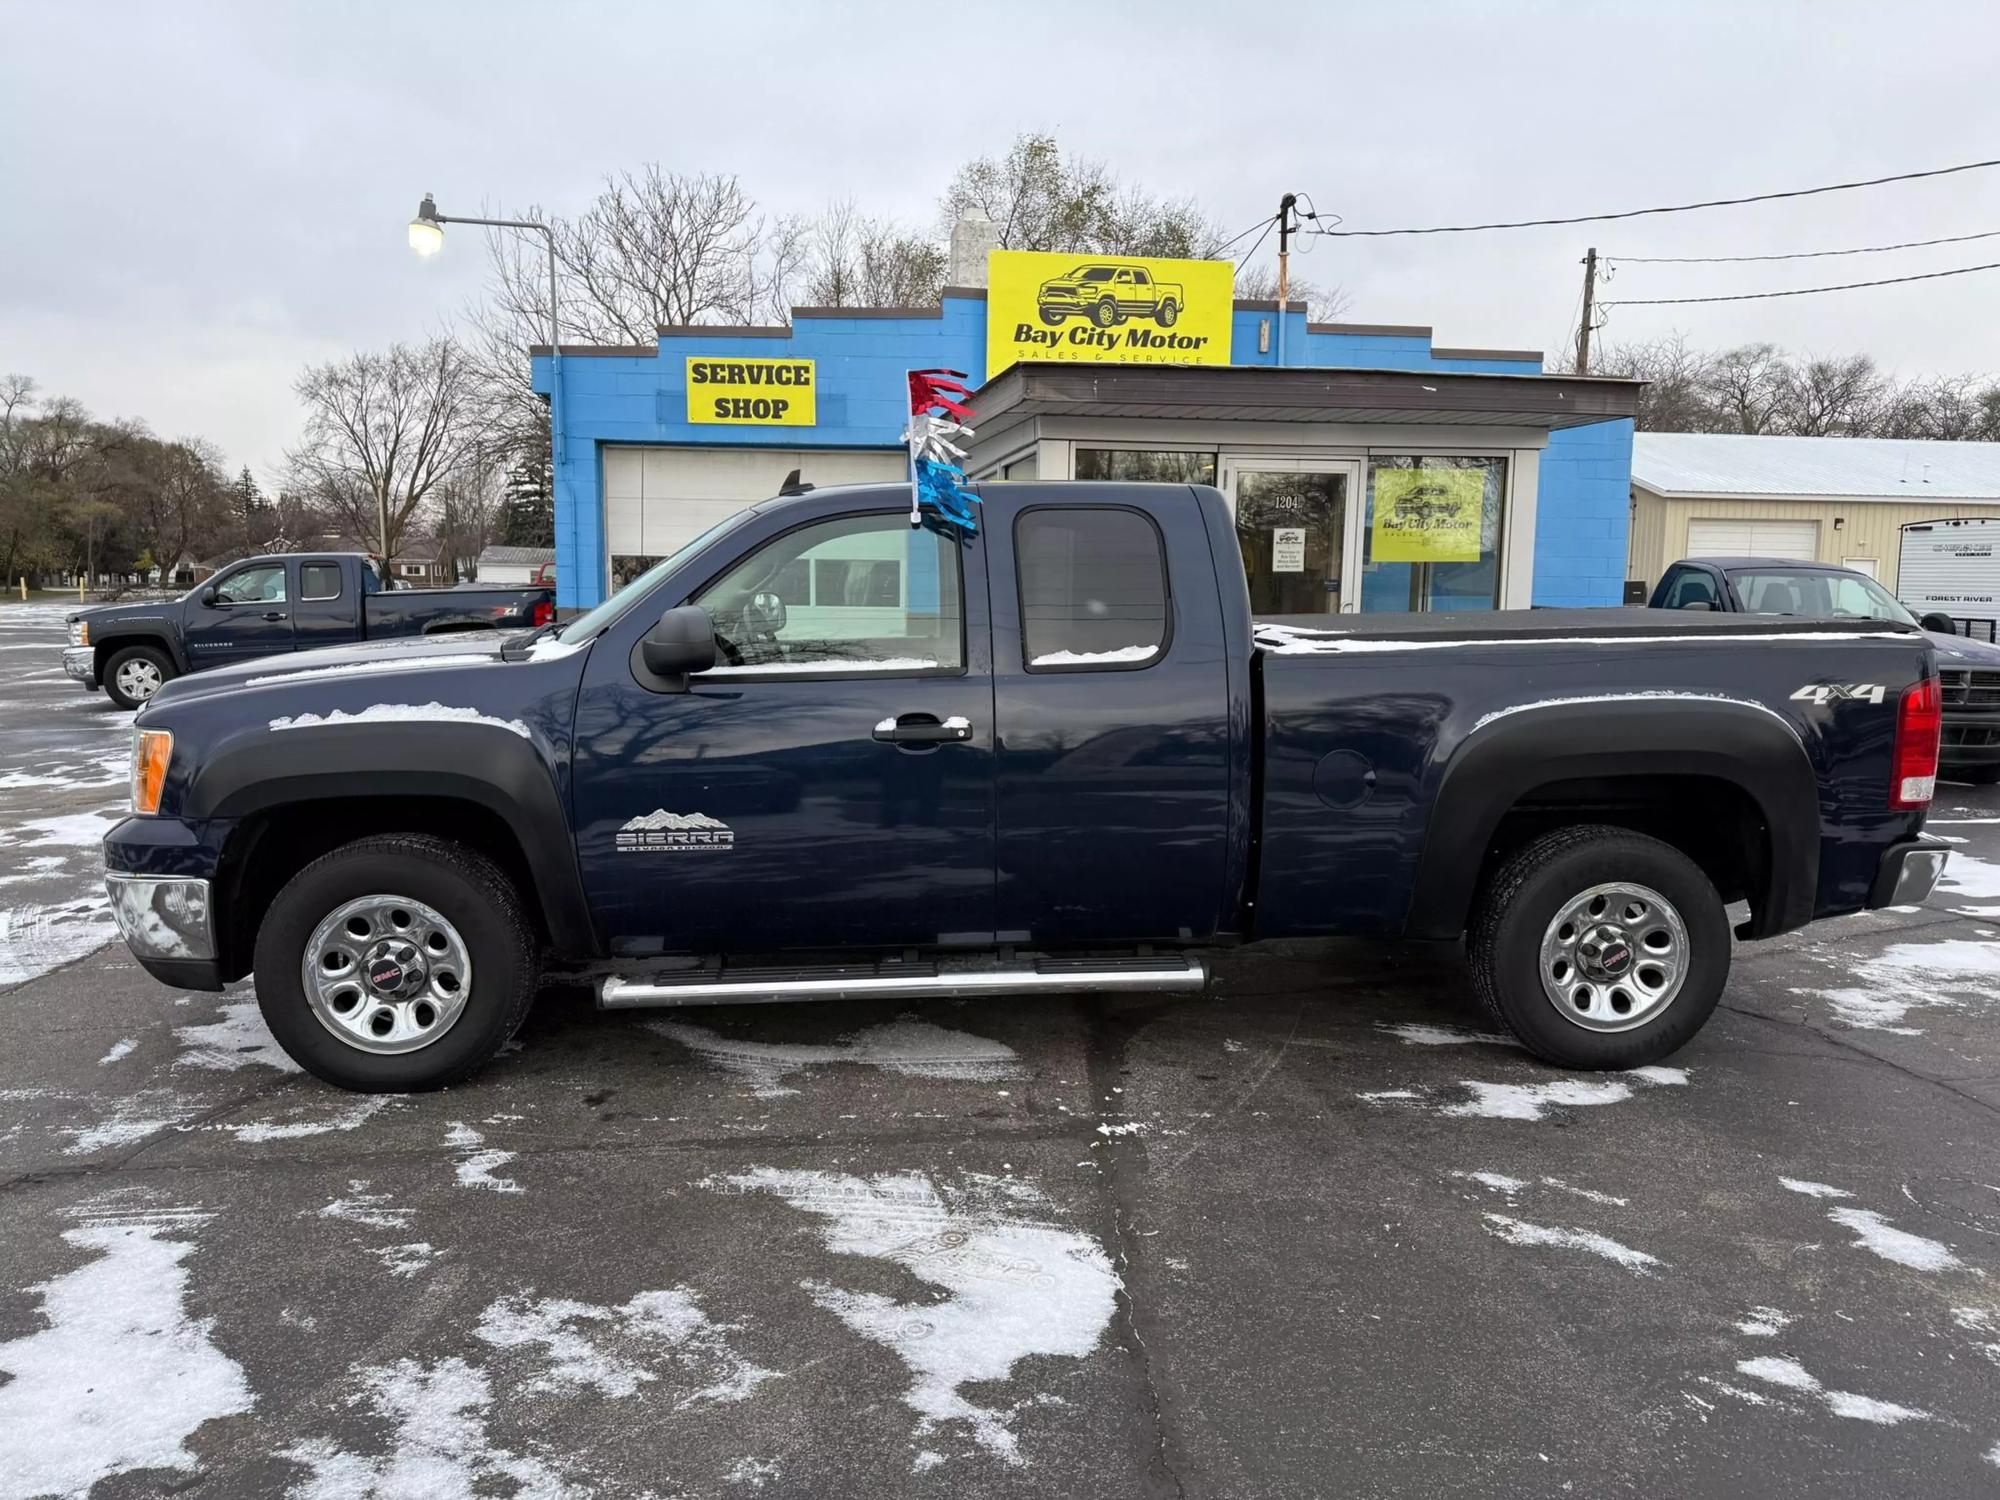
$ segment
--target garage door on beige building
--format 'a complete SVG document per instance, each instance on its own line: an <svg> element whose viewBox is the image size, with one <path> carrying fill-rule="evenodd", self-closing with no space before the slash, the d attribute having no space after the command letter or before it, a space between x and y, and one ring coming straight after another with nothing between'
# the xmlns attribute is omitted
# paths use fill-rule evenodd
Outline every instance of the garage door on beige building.
<svg viewBox="0 0 2000 1500"><path fill-rule="evenodd" d="M798 469L802 481L817 486L901 480L907 473L907 458L901 450L721 449L713 447L615 446L603 450L607 553L610 561L609 587L613 590L733 513L774 496L791 470Z"/></svg>
<svg viewBox="0 0 2000 1500"><path fill-rule="evenodd" d="M1724 556L1758 556L1813 562L1818 557L1818 521L1714 520L1689 519L1687 555L1697 557Z"/></svg>

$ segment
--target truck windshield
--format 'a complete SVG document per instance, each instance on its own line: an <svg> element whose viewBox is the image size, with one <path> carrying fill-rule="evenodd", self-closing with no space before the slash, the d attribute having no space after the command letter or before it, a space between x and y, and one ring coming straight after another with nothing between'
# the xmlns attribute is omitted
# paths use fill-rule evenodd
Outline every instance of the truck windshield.
<svg viewBox="0 0 2000 1500"><path fill-rule="evenodd" d="M661 583L668 575L710 542L743 522L751 512L746 509L725 518L631 581L593 609L562 626L554 632L554 638L573 645L587 641L608 627Z"/></svg>
<svg viewBox="0 0 2000 1500"><path fill-rule="evenodd" d="M1070 274L1070 279L1091 282L1101 282L1111 280L1114 274L1114 268L1105 266L1087 266L1078 268Z"/></svg>
<svg viewBox="0 0 2000 1500"><path fill-rule="evenodd" d="M1731 571L1730 579L1747 612L1786 615L1815 619L1870 619L1913 625L1917 623L1911 613L1875 581L1859 574L1843 572L1789 570Z"/></svg>

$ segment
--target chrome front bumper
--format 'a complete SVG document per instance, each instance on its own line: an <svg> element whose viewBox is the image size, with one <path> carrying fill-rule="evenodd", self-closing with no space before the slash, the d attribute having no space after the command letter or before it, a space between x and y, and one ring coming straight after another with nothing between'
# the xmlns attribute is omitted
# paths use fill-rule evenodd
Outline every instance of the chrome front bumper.
<svg viewBox="0 0 2000 1500"><path fill-rule="evenodd" d="M62 654L62 668L68 676L91 687L96 687L94 659L94 648L87 646L65 648Z"/></svg>
<svg viewBox="0 0 2000 1500"><path fill-rule="evenodd" d="M141 959L209 961L215 960L210 881L185 877L157 877L109 873L105 880L114 918L131 952Z"/></svg>

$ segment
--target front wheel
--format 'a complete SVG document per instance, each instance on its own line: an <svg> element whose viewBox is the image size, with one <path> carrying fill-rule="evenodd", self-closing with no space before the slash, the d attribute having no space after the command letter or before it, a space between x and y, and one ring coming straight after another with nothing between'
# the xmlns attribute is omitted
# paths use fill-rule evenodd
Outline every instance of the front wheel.
<svg viewBox="0 0 2000 1500"><path fill-rule="evenodd" d="M1093 322L1100 328L1111 328L1122 322L1123 317L1114 299L1106 298L1099 301L1095 306L1092 313Z"/></svg>
<svg viewBox="0 0 2000 1500"><path fill-rule="evenodd" d="M536 990L539 950L513 882L491 861L465 846L432 836L397 834L364 838L327 853L296 874L275 897L258 933L255 952L256 993L263 1017L290 1057L323 1081L358 1092L397 1092L436 1088L460 1081L497 1054L523 1021Z"/></svg>
<svg viewBox="0 0 2000 1500"><path fill-rule="evenodd" d="M1052 327L1060 326L1065 320L1066 316L1065 312L1043 305L1038 307L1038 315L1040 320L1044 325Z"/></svg>
<svg viewBox="0 0 2000 1500"><path fill-rule="evenodd" d="M1510 856L1488 879L1477 901L1467 941L1475 991L1488 1014L1508 1028L1530 1052L1554 1064L1582 1069L1625 1069L1656 1062L1680 1048L1701 1028L1719 1001L1731 961L1731 937L1722 899L1709 879L1684 853L1661 841L1618 827L1584 825L1543 834Z"/></svg>
<svg viewBox="0 0 2000 1500"><path fill-rule="evenodd" d="M106 665L104 683L106 693L118 707L128 710L140 708L177 674L170 658L160 649L150 646L131 646L115 652Z"/></svg>

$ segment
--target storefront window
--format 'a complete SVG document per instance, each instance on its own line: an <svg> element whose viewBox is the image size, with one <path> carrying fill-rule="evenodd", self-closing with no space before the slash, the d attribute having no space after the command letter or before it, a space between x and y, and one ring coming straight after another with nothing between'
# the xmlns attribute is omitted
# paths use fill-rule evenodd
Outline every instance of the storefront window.
<svg viewBox="0 0 2000 1500"><path fill-rule="evenodd" d="M1194 452L1163 450L1135 450L1078 447L1074 456L1074 477L1079 480L1162 482L1212 485L1216 484L1217 456L1214 452Z"/></svg>
<svg viewBox="0 0 2000 1500"><path fill-rule="evenodd" d="M1369 461L1360 607L1365 611L1442 612L1498 608L1500 583L1500 552L1506 479L1506 459L1477 457L1379 457Z"/></svg>

